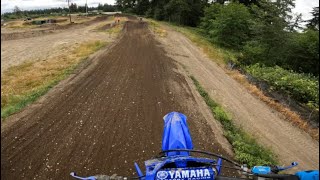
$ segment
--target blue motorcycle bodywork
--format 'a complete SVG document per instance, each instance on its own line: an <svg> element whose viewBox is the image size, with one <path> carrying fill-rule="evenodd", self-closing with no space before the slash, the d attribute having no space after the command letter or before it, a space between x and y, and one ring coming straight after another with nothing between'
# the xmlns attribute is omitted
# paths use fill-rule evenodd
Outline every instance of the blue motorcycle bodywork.
<svg viewBox="0 0 320 180"><path fill-rule="evenodd" d="M313 170L309 171L301 171L296 173L295 175L299 177L300 180L319 180L319 170Z"/></svg>
<svg viewBox="0 0 320 180"><path fill-rule="evenodd" d="M193 150L193 145L192 140L187 123L187 118L184 114L177 112L172 112L164 116L164 128L162 142L162 151L175 150L170 152L165 152L164 156L157 158L145 161L145 171L142 171L139 167L137 163L134 164L140 180L211 180L215 179L215 177L220 175L222 164L222 159L215 160L207 158L191 157L189 152L182 150ZM308 180L319 179L319 171L303 171L296 174L301 180ZM256 166L251 169L252 173L256 175L263 175L272 174L272 169L268 166ZM78 179L87 180L97 180L96 176L86 177L78 177L75 173L71 173L71 176ZM294 162L289 166L285 167L277 166L276 169L282 171L297 166L299 163ZM175 151L180 149L182 151Z"/></svg>
<svg viewBox="0 0 320 180"><path fill-rule="evenodd" d="M214 176L218 175L219 171L211 166L218 163L214 160L205 158L198 158L190 156L188 152L168 152L165 157L149 160L145 162L146 172L145 177L142 173L142 172L136 164L136 169L139 176L144 176L144 178L140 179L152 180L157 179L161 180L182 179L191 180L195 179L199 180L206 179L214 179ZM187 118L184 114L176 112L172 112L164 116L164 129L162 143L162 151L177 149L188 149L192 150L193 146L192 139L186 122ZM222 161L218 159L219 164L220 166Z"/></svg>

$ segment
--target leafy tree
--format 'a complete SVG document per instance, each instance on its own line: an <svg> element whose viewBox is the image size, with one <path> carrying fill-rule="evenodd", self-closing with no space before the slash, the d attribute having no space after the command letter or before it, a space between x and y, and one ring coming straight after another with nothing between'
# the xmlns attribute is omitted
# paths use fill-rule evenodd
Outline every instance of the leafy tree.
<svg viewBox="0 0 320 180"><path fill-rule="evenodd" d="M206 30L212 40L228 48L241 49L242 45L249 39L250 31L250 27L252 18L250 13L248 9L244 5L237 3L231 3L223 6L214 4L210 7L205 10L205 15L208 16L201 20L203 20L202 26L207 28ZM215 15L216 11L219 14Z"/></svg>
<svg viewBox="0 0 320 180"><path fill-rule="evenodd" d="M71 3L69 7L71 12L78 12L78 7L76 3Z"/></svg>
<svg viewBox="0 0 320 180"><path fill-rule="evenodd" d="M17 15L16 16L20 17L22 15L22 11L21 10L18 6L14 6L13 12Z"/></svg>
<svg viewBox="0 0 320 180"><path fill-rule="evenodd" d="M165 10L164 6L170 1L168 0L154 0L150 3L152 10L151 9L152 13L152 17L158 20L168 20Z"/></svg>
<svg viewBox="0 0 320 180"><path fill-rule="evenodd" d="M78 6L77 8L77 12L86 13L86 6Z"/></svg>
<svg viewBox="0 0 320 180"><path fill-rule="evenodd" d="M303 29L301 25L302 21L303 22L302 18L302 14L301 13L297 15L296 16L294 19L293 17L288 27L288 29L290 32L294 32L298 30L302 30Z"/></svg>
<svg viewBox="0 0 320 180"><path fill-rule="evenodd" d="M107 4L104 4L103 7L103 11L106 12L114 12L115 10L115 6Z"/></svg>
<svg viewBox="0 0 320 180"><path fill-rule="evenodd" d="M283 58L285 54L285 46L288 39L288 31L284 30L289 27L289 23L285 19L287 16L281 8L286 8L278 6L280 4L272 3L265 1L260 1L259 6L255 5L251 6L250 10L253 17L252 25L250 28L250 38L252 42L247 42L243 52L243 57L240 57L240 60L244 63L261 62L265 64L270 66L282 64ZM252 59L257 58L259 59ZM252 48L252 50L249 49Z"/></svg>
<svg viewBox="0 0 320 180"><path fill-rule="evenodd" d="M200 17L203 17L204 13L204 8L208 5L208 1L206 0L187 0L188 5L191 9L189 13L186 14L184 22L184 25L192 26L196 26L200 24Z"/></svg>
<svg viewBox="0 0 320 180"><path fill-rule="evenodd" d="M319 32L315 30L310 29L302 33L292 33L290 36L287 47L286 55L286 61L281 65L284 67L295 70L297 72L311 73L316 76L319 76Z"/></svg>
<svg viewBox="0 0 320 180"><path fill-rule="evenodd" d="M201 18L200 28L204 29L206 33L210 34L209 33L214 27L214 23L213 23L217 18L217 17L220 13L223 6L217 3L209 6L204 9L204 17Z"/></svg>
<svg viewBox="0 0 320 180"><path fill-rule="evenodd" d="M257 4L258 2L258 0L233 0L233 2L237 2L245 5L246 6L250 6L252 4Z"/></svg>
<svg viewBox="0 0 320 180"><path fill-rule="evenodd" d="M154 10L154 13L153 18L157 19L158 20L165 20L165 11L163 7L164 6L156 6Z"/></svg>
<svg viewBox="0 0 320 180"><path fill-rule="evenodd" d="M318 30L319 30L319 7L314 7L312 12L311 12L313 16L314 17L306 22L308 22L307 27L311 29Z"/></svg>
<svg viewBox="0 0 320 180"><path fill-rule="evenodd" d="M102 11L103 9L103 5L100 3L99 2L97 9Z"/></svg>
<svg viewBox="0 0 320 180"><path fill-rule="evenodd" d="M136 3L136 0L116 0L116 3L117 7L120 11L124 11L126 12L130 11L130 13L133 9Z"/></svg>
<svg viewBox="0 0 320 180"><path fill-rule="evenodd" d="M135 10L136 14L141 15L145 15L147 11L149 8L149 0L138 0L136 5L135 6Z"/></svg>
<svg viewBox="0 0 320 180"><path fill-rule="evenodd" d="M227 0L213 0L213 3L218 3L223 5Z"/></svg>
<svg viewBox="0 0 320 180"><path fill-rule="evenodd" d="M168 16L169 20L169 21L173 21L178 23L181 24L186 20L184 19L189 12L190 14L191 9L186 1L187 0L170 0L170 2L164 6L166 7L164 8Z"/></svg>

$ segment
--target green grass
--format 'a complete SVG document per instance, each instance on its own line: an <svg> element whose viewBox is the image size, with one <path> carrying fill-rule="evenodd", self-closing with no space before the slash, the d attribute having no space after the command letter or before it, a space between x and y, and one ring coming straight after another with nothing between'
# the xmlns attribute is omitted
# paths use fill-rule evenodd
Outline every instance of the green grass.
<svg viewBox="0 0 320 180"><path fill-rule="evenodd" d="M221 66L225 65L226 64L230 61L238 64L237 58L236 58L239 54L239 52L233 50L220 47L214 44L202 33L201 32L200 28L195 28L186 26L182 26L171 23L165 22L154 21L154 23L158 24L157 26L161 25L159 24L164 24L181 33L187 37L200 48L202 49L207 56Z"/></svg>
<svg viewBox="0 0 320 180"><path fill-rule="evenodd" d="M211 99L209 95L195 78L192 75L191 77L198 91L210 109L215 118L222 124L224 130L224 134L232 146L235 153L235 159L241 163L246 164L250 167L258 165L273 164L278 164L275 155L268 149L258 144L255 139L246 133L240 128L235 125L230 115L217 103L212 99Z"/></svg>
<svg viewBox="0 0 320 180"><path fill-rule="evenodd" d="M87 59L89 55L103 47L108 43L99 41L90 42L84 43L67 54L60 55L56 57L42 61L26 62L20 65L9 68L8 70L4 72L1 78L1 120L5 119L9 116L19 111L28 105L34 102L40 97L45 94L53 87L72 73L77 66Z"/></svg>
<svg viewBox="0 0 320 180"><path fill-rule="evenodd" d="M1 109L1 119L5 119L9 116L19 111L28 105L37 100L37 99L45 94L61 80L69 74L69 71L67 71L52 81L34 90L30 93L19 95L14 95L10 96L11 102L9 103Z"/></svg>

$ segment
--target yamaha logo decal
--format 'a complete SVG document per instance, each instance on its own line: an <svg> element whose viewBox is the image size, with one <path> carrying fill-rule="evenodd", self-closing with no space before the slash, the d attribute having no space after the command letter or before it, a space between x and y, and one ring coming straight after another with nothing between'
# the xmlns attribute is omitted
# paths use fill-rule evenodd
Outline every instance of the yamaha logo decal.
<svg viewBox="0 0 320 180"><path fill-rule="evenodd" d="M163 180L167 178L168 177L168 173L165 171L159 171L157 174L157 178L161 180Z"/></svg>
<svg viewBox="0 0 320 180"><path fill-rule="evenodd" d="M200 169L177 169L165 170L159 171L156 175L156 179L159 180L208 180L213 179L214 175L214 173L212 169L202 168L198 168Z"/></svg>

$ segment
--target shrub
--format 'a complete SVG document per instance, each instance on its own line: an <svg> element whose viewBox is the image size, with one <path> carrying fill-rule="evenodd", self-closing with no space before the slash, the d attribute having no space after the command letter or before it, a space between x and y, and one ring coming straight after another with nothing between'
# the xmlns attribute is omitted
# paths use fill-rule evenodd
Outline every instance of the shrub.
<svg viewBox="0 0 320 180"><path fill-rule="evenodd" d="M254 77L260 80L266 81L271 87L273 89L281 91L291 96L298 101L312 106L318 108L319 106L319 82L318 78L308 74L296 73L290 70L286 70L278 66L272 67L266 67L259 64L255 64L245 67L246 71Z"/></svg>

